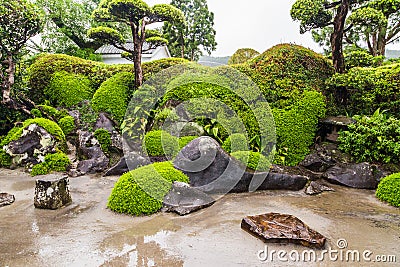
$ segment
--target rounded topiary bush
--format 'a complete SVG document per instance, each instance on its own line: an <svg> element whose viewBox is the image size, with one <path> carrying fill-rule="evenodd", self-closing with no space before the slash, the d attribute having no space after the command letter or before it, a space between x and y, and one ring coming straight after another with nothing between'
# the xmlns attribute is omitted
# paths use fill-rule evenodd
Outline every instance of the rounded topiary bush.
<svg viewBox="0 0 400 267"><path fill-rule="evenodd" d="M112 141L111 140L111 134L105 129L104 129L100 128L102 129L97 129L94 134L95 137L99 142L101 146L102 151L105 153L109 153L109 149L111 145Z"/></svg>
<svg viewBox="0 0 400 267"><path fill-rule="evenodd" d="M95 93L92 100L92 106L95 111L100 112L105 112L111 115L113 119L121 123L124 118L129 101L132 94L134 90L134 76L132 73L124 72L115 75L101 84L100 88Z"/></svg>
<svg viewBox="0 0 400 267"><path fill-rule="evenodd" d="M84 100L89 100L92 98L94 91L92 87L91 81L85 76L80 74L74 74L63 71L54 73L50 82L48 86L44 90L45 95L54 105L70 107L75 105Z"/></svg>
<svg viewBox="0 0 400 267"><path fill-rule="evenodd" d="M58 123L60 127L63 131L65 135L67 135L71 133L75 130L75 119L71 116L67 116L62 118L58 121Z"/></svg>
<svg viewBox="0 0 400 267"><path fill-rule="evenodd" d="M4 150L0 148L0 167L6 167L6 168L10 167L12 163L12 159Z"/></svg>
<svg viewBox="0 0 400 267"><path fill-rule="evenodd" d="M398 207L400 207L400 173L396 173L386 177L381 180L379 184L376 192L376 196L381 200L386 202L393 206Z"/></svg>
<svg viewBox="0 0 400 267"><path fill-rule="evenodd" d="M108 201L108 207L115 212L133 215L148 215L156 212L162 208L162 200L171 188L171 186L174 181L189 182L189 178L181 172L174 168L171 162L163 162L161 163L156 163L136 169L121 176L113 189Z"/></svg>
<svg viewBox="0 0 400 267"><path fill-rule="evenodd" d="M244 134L236 133L231 135L223 142L222 147L225 151L229 153L239 151L246 151L249 149L248 144L249 143L245 135Z"/></svg>
<svg viewBox="0 0 400 267"><path fill-rule="evenodd" d="M143 143L143 147L148 156L175 156L179 151L179 142L178 138L171 135L167 132L160 130L151 131L146 134Z"/></svg>
<svg viewBox="0 0 400 267"><path fill-rule="evenodd" d="M229 65L237 64L241 64L246 62L261 54L259 52L251 48L241 48L243 49L238 49L230 58L228 62Z"/></svg>
<svg viewBox="0 0 400 267"><path fill-rule="evenodd" d="M258 152L250 151L236 151L231 154L231 156L235 158L241 162L245 165L250 169L258 171L268 171L270 167L271 163L265 156Z"/></svg>
<svg viewBox="0 0 400 267"><path fill-rule="evenodd" d="M32 169L31 174L32 176L43 175L47 174L53 171L59 172L63 172L67 170L68 166L71 164L69 159L67 155L63 153L57 153L53 154L49 154L45 156L44 161L43 163L36 164Z"/></svg>

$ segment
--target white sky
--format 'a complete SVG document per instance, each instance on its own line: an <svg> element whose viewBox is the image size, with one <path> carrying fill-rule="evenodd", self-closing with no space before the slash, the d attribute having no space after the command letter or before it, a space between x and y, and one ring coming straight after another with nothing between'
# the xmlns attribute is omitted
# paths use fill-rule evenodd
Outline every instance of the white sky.
<svg viewBox="0 0 400 267"><path fill-rule="evenodd" d="M208 0L208 6L210 11L214 12L215 16L214 20L215 24L217 46L217 50L212 53L213 56L231 56L237 49L249 47L261 52L279 43L295 43L312 49L318 52L322 52L322 49L312 40L310 32L302 35L299 32L299 23L292 21L290 14L290 10L295 0ZM158 3L170 3L170 0L147 0L146 2L150 5ZM389 49L400 49L400 44L393 46L388 46Z"/></svg>

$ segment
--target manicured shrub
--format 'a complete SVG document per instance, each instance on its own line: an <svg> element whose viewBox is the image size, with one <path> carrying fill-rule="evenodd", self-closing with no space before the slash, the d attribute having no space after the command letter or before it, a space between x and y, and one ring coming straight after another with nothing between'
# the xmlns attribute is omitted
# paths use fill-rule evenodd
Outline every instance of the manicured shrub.
<svg viewBox="0 0 400 267"><path fill-rule="evenodd" d="M374 68L351 68L347 74L335 74L329 81L329 88L328 92L331 100L338 108L338 113L353 115L369 115L374 113L377 109L386 110L395 117L400 118L400 86L399 82L400 76L400 64L395 64ZM338 98L333 97L338 92L342 96Z"/></svg>
<svg viewBox="0 0 400 267"><path fill-rule="evenodd" d="M400 173L396 173L386 177L381 180L379 184L376 192L376 196L381 200L386 202L393 206L398 207L400 207Z"/></svg>
<svg viewBox="0 0 400 267"><path fill-rule="evenodd" d="M345 54L345 61L346 69L348 70L355 67L376 67L380 66L383 62L384 58L383 56L377 56L375 57L371 55L371 54L364 50L358 50Z"/></svg>
<svg viewBox="0 0 400 267"><path fill-rule="evenodd" d="M259 52L251 48L241 48L243 49L238 49L230 58L228 62L229 65L240 64L244 63L254 58L260 54Z"/></svg>
<svg viewBox="0 0 400 267"><path fill-rule="evenodd" d="M280 44L269 49L252 60L240 65L233 65L233 67L246 74L259 86L270 105L274 108L285 108L295 103L301 96L303 92L311 90L322 91L326 86L325 81L335 73L332 64L329 60L313 51L297 45L291 44Z"/></svg>
<svg viewBox="0 0 400 267"><path fill-rule="evenodd" d="M160 130L151 131L146 134L143 143L143 148L145 149L145 153L150 156L175 156L179 151L179 143L178 138L171 135L167 132Z"/></svg>
<svg viewBox="0 0 400 267"><path fill-rule="evenodd" d="M109 149L111 145L111 134L105 129L97 129L94 134L95 137L99 142L104 153L109 153Z"/></svg>
<svg viewBox="0 0 400 267"><path fill-rule="evenodd" d="M248 151L236 151L231 154L231 156L235 158L241 162L245 165L250 169L258 171L268 171L270 167L271 162L262 154L258 152Z"/></svg>
<svg viewBox="0 0 400 267"><path fill-rule="evenodd" d="M47 174L53 171L59 172L63 172L67 170L68 166L71 164L69 159L67 155L63 153L56 153L54 154L50 154L46 155L43 163L36 164L32 169L31 174L33 176L42 175Z"/></svg>
<svg viewBox="0 0 400 267"><path fill-rule="evenodd" d="M43 92L48 85L54 73L65 71L69 73L83 75L89 79L93 88L97 89L106 80L116 74L122 72L133 72L133 68L131 64L125 64L109 65L99 62L92 61L66 55L56 54L41 54L30 67L28 71L28 79L29 87L31 88L30 97L35 103L43 103L45 99ZM168 58L170 59L155 60L155 61L143 63L143 69L145 78L149 78L151 75L171 66L188 62L183 59Z"/></svg>
<svg viewBox="0 0 400 267"><path fill-rule="evenodd" d="M182 149L183 148L192 141L198 138L198 136L183 136L179 138L179 149Z"/></svg>
<svg viewBox="0 0 400 267"><path fill-rule="evenodd" d="M7 145L12 141L18 140L21 136L25 128L32 124L35 124L41 127L46 130L49 134L53 135L58 142L58 148L62 151L66 151L67 147L66 143L66 139L64 133L57 123L54 122L50 120L43 118L36 118L34 119L29 119L23 122L22 127L15 128L11 130L8 134L2 141L0 145L0 147Z"/></svg>
<svg viewBox="0 0 400 267"><path fill-rule="evenodd" d="M339 133L339 149L350 154L359 162L367 161L371 162L394 163L396 164L400 162L400 120L390 117L378 110L371 116L354 116L354 119L358 122L355 124L349 125L347 131L343 131Z"/></svg>
<svg viewBox="0 0 400 267"><path fill-rule="evenodd" d="M61 118L58 123L60 127L63 131L65 135L68 135L74 131L76 127L75 125L75 121L74 117L70 116L66 116L66 117Z"/></svg>
<svg viewBox="0 0 400 267"><path fill-rule="evenodd" d="M314 91L304 92L299 101L287 109L272 109L276 125L277 145L276 162L282 164L292 166L297 165L310 152L309 147L313 144L318 124L319 118L324 118L326 110L325 98L322 94Z"/></svg>
<svg viewBox="0 0 400 267"><path fill-rule="evenodd" d="M108 201L108 207L115 212L139 216L140 215L148 215L156 212L162 208L162 200L171 188L171 186L174 181L189 182L189 178L181 172L175 169L171 162L163 162L161 163L156 163L139 168L127 173L120 177L120 178L114 187Z"/></svg>
<svg viewBox="0 0 400 267"><path fill-rule="evenodd" d="M91 81L83 75L79 74L72 74L65 71L57 72L53 74L50 82L44 90L45 96L51 101L53 105L69 107L73 106L84 100L89 100L92 98L94 91L91 84Z"/></svg>
<svg viewBox="0 0 400 267"><path fill-rule="evenodd" d="M10 167L12 163L12 159L4 150L0 148L0 167L6 167L6 168Z"/></svg>
<svg viewBox="0 0 400 267"><path fill-rule="evenodd" d="M110 78L101 85L94 95L92 101L92 106L95 111L100 112L100 111L105 112L111 115L113 119L121 123L125 115L128 104L134 89L133 90L134 82L134 76L132 73L124 72L123 73L119 73Z"/></svg>
<svg viewBox="0 0 400 267"><path fill-rule="evenodd" d="M245 135L244 134L236 133L231 135L223 142L222 147L225 151L229 153L239 151L247 151L249 148L249 143Z"/></svg>

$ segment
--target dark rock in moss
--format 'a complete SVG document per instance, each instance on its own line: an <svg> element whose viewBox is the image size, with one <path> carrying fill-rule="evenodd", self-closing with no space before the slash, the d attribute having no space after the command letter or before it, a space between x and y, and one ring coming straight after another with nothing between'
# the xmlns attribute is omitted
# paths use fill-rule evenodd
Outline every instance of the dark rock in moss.
<svg viewBox="0 0 400 267"><path fill-rule="evenodd" d="M111 134L115 129L115 122L114 122L108 117L106 113L102 112L100 112L95 124L94 129L94 130L101 129L105 129L109 131Z"/></svg>
<svg viewBox="0 0 400 267"><path fill-rule="evenodd" d="M104 176L122 175L123 174L131 170L133 170L139 167L147 165L151 163L150 160L147 159L139 154L135 152L131 152L126 155L120 159L120 161L108 170L107 171Z"/></svg>
<svg viewBox="0 0 400 267"><path fill-rule="evenodd" d="M282 243L292 243L302 245L308 247L320 249L324 247L326 241L325 237L316 231L308 227L305 223L295 216L276 213L270 213L266 214L253 216L248 216L243 219L241 224L241 228L265 242Z"/></svg>

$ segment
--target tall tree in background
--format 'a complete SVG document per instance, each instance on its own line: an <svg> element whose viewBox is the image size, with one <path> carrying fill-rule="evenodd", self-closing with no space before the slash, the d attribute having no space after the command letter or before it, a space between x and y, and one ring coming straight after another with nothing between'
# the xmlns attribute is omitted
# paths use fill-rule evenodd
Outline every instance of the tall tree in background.
<svg viewBox="0 0 400 267"><path fill-rule="evenodd" d="M214 14L208 10L207 1L205 0L172 0L170 4L180 9L184 13L186 20L186 24L181 24L177 25L166 22L164 25L164 33L169 42L168 48L173 56L185 58L191 60L191 61L198 60L201 55L203 55L203 50L209 54L216 49L217 44L215 40L216 31L214 29Z"/></svg>
<svg viewBox="0 0 400 267"><path fill-rule="evenodd" d="M16 65L20 56L19 54L30 38L39 33L42 28L43 18L43 13L38 7L26 0L0 0L0 76L2 95L2 104L12 109L21 110L29 114L31 113L25 104L34 104L29 101L22 104L12 97L12 88L15 82Z"/></svg>
<svg viewBox="0 0 400 267"><path fill-rule="evenodd" d="M106 27L102 26L90 29L88 32L88 36L93 39L106 44L110 44L128 53L128 57L134 62L135 80L135 86L140 87L143 82L143 73L141 64L141 60L143 45L145 41L150 44L157 45L164 44L168 41L154 33L156 31L146 31L147 26L154 23L168 21L172 23L178 23L183 24L185 19L183 13L174 6L166 4L157 4L150 8L143 0L102 0L97 8L92 15L99 21L125 25L130 28L134 46L132 50L125 45L125 40L119 31L114 28ZM145 35L150 33L153 35Z"/></svg>

